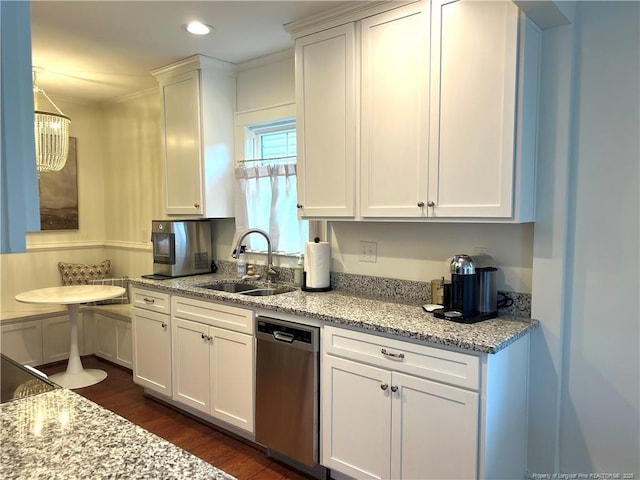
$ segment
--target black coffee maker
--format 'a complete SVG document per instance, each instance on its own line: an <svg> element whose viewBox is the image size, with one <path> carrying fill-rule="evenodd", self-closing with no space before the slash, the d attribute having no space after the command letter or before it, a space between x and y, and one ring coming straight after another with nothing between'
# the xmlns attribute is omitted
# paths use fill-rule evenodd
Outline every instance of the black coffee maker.
<svg viewBox="0 0 640 480"><path fill-rule="evenodd" d="M481 256L480 264L469 255L460 254L454 256L450 263L451 281L450 293L445 300L445 307L434 311L434 316L462 323L473 323L498 316L495 304L495 273L497 269L486 259L493 260L486 256Z"/></svg>

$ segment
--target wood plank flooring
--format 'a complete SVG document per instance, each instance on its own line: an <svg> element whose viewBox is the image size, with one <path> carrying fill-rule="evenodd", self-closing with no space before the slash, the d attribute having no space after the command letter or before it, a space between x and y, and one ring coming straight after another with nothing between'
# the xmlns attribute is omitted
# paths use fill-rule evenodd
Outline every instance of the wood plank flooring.
<svg viewBox="0 0 640 480"><path fill-rule="evenodd" d="M279 479L304 480L310 478L268 457L260 450L242 441L238 440L154 400L144 397L142 388L134 383L130 371L94 356L82 358L84 368L99 368L109 373L105 380L93 386L74 390L78 394L83 396L178 446L241 480L272 480ZM37 367L48 375L62 372L66 367L66 361Z"/></svg>

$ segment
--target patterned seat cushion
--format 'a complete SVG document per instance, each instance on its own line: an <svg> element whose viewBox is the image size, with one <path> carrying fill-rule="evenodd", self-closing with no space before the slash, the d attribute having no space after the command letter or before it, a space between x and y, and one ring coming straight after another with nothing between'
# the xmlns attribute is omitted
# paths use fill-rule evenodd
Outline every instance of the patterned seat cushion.
<svg viewBox="0 0 640 480"><path fill-rule="evenodd" d="M84 285L89 284L90 281L105 278L109 275L111 266L111 261L107 259L100 264L96 265L92 265L84 264L59 262L58 266L61 276L63 285Z"/></svg>
<svg viewBox="0 0 640 480"><path fill-rule="evenodd" d="M90 305L124 304L129 304L128 289L129 277L124 277L122 278L109 278L92 280L88 283L91 285L109 285L122 287L126 290L122 295L117 297L99 301L90 303Z"/></svg>

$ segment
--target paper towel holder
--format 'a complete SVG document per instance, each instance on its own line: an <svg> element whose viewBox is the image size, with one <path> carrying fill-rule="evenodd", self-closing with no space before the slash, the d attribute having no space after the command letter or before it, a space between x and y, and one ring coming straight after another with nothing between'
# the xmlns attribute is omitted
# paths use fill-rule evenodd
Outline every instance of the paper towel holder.
<svg viewBox="0 0 640 480"><path fill-rule="evenodd" d="M303 271L303 282L301 288L302 291L309 292L325 292L330 291L333 289L330 285L326 287L317 287L315 288L311 287L307 287L306 282L306 273L308 272Z"/></svg>
<svg viewBox="0 0 640 480"><path fill-rule="evenodd" d="M332 290L332 288L330 285L326 287L307 287L306 282L306 276L307 272L303 270L303 276L301 289L302 291L311 292L326 292ZM316 236L313 240L315 244L320 242L320 238Z"/></svg>

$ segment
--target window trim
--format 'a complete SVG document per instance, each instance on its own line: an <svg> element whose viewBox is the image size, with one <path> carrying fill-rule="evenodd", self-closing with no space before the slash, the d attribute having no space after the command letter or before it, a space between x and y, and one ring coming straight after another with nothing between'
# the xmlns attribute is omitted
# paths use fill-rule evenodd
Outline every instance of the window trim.
<svg viewBox="0 0 640 480"><path fill-rule="evenodd" d="M245 133L245 129L253 125L287 119L296 121L296 103L290 102L267 107L239 112L234 113L235 142L234 154L236 167L242 165L245 155L247 139ZM309 241L316 236L324 237L324 235L319 235L319 231L326 233L326 222L314 220L309 220ZM290 259L294 259L298 256L273 252L274 256ZM248 253L252 256L255 255L266 255L267 252L253 251ZM233 245L235 245L237 239L238 233L234 231Z"/></svg>

